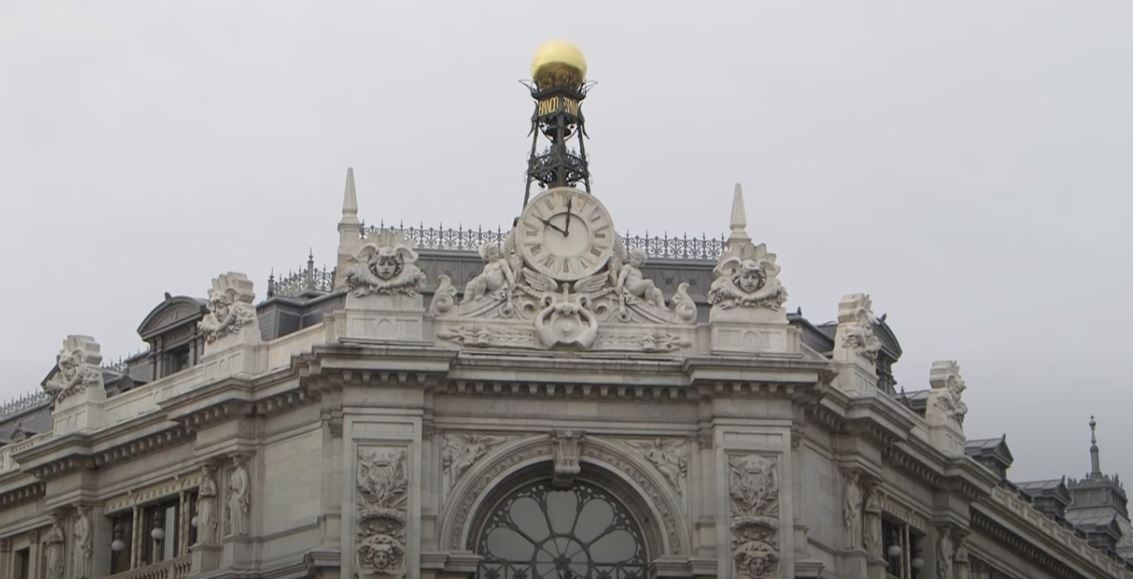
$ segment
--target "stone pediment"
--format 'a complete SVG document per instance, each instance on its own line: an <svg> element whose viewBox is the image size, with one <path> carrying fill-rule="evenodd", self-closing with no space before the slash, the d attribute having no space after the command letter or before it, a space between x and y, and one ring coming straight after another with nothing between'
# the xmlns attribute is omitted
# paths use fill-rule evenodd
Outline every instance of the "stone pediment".
<svg viewBox="0 0 1133 579"><path fill-rule="evenodd" d="M174 327L189 324L194 324L202 318L207 311L207 301L187 296L173 296L166 299L155 307L143 320L137 330L140 337L145 341Z"/></svg>

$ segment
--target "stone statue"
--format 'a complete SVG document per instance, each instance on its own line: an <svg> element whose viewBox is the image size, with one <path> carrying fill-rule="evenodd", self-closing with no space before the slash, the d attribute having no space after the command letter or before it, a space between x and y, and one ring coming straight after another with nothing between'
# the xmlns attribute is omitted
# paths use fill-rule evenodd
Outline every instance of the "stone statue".
<svg viewBox="0 0 1133 579"><path fill-rule="evenodd" d="M863 530L863 547L870 554L877 557L882 557L882 550L883 546L880 491L874 487L869 490L864 505Z"/></svg>
<svg viewBox="0 0 1133 579"><path fill-rule="evenodd" d="M971 579L971 573L970 560L967 549L962 544L957 547L955 557L955 579Z"/></svg>
<svg viewBox="0 0 1133 579"><path fill-rule="evenodd" d="M488 242L482 245L479 252L485 263L483 271L466 284L463 298L461 303L470 303L489 295L495 295L502 300L510 300L511 293L516 281L515 271L507 259L503 257L501 249L497 244Z"/></svg>
<svg viewBox="0 0 1133 579"><path fill-rule="evenodd" d="M406 452L401 449L384 450L360 448L357 455L358 461L356 482L357 496L357 576L362 577L404 577L406 570L405 549L408 496L408 473L406 469Z"/></svg>
<svg viewBox="0 0 1133 579"><path fill-rule="evenodd" d="M951 529L942 526L939 530L938 548L936 556L937 579L954 579L952 573L955 550L951 535Z"/></svg>
<svg viewBox="0 0 1133 579"><path fill-rule="evenodd" d="M881 348L881 343L874 330L874 324L875 318L872 311L872 303L870 297L864 294L853 294L843 297L839 304L838 323L835 340L835 349L864 356L871 361L875 361Z"/></svg>
<svg viewBox="0 0 1133 579"><path fill-rule="evenodd" d="M73 556L74 560L73 575L76 579L85 579L91 576L91 565L93 550L91 521L89 515L89 506L78 506L73 524Z"/></svg>
<svg viewBox="0 0 1133 579"><path fill-rule="evenodd" d="M628 263L623 264L618 272L616 287L618 293L624 301L639 299L662 309L666 309L665 299L661 290L655 286L654 282L646 278L641 270L645 262L645 254L642 250L635 248L628 251Z"/></svg>
<svg viewBox="0 0 1133 579"><path fill-rule="evenodd" d="M43 385L44 390L51 396L53 402L57 403L72 395L85 391L89 387L102 388L103 382L100 366L102 359L99 346L90 336L71 335L64 340L62 348L57 357L57 371Z"/></svg>
<svg viewBox="0 0 1133 579"><path fill-rule="evenodd" d="M346 274L345 279L347 285L357 298L372 294L417 296L425 279L425 275L415 264L419 256L413 246L413 242L404 238L400 232L383 231L365 244L353 259L354 264Z"/></svg>
<svg viewBox="0 0 1133 579"><path fill-rule="evenodd" d="M237 536L246 535L248 531L248 515L250 510L249 481L248 473L241 457L233 457L233 466L229 475L227 491L228 495L227 527L230 535Z"/></svg>
<svg viewBox="0 0 1133 579"><path fill-rule="evenodd" d="M714 270L715 278L708 293L709 302L724 309L739 307L754 308L780 309L787 298L787 292L777 277L780 269L775 263L776 256L767 252L765 245L761 244L754 248L752 258L743 258L733 255L724 255Z"/></svg>
<svg viewBox="0 0 1133 579"><path fill-rule="evenodd" d="M962 393L966 388L966 384L960 374L959 364L955 361L938 361L933 363L930 373L931 390L926 412L955 422L962 426L967 410L967 406L962 400Z"/></svg>
<svg viewBox="0 0 1133 579"><path fill-rule="evenodd" d="M64 554L65 534L63 530L59 515L53 513L51 517L52 523L43 540L45 551L46 575L47 579L63 579L65 568Z"/></svg>
<svg viewBox="0 0 1133 579"><path fill-rule="evenodd" d="M218 489L215 477L215 467L206 464L201 470L201 482L198 490L197 509L197 544L216 544L217 512L217 501Z"/></svg>
<svg viewBox="0 0 1133 579"><path fill-rule="evenodd" d="M843 521L847 539L846 548L856 549L862 547L862 517L863 497L856 472L848 472L845 476L844 498L842 511Z"/></svg>
<svg viewBox="0 0 1133 579"><path fill-rule="evenodd" d="M778 577L780 557L779 548L779 490L775 459L756 455L750 455L729 459L729 488L732 537L736 576L745 579L769 579Z"/></svg>
<svg viewBox="0 0 1133 579"><path fill-rule="evenodd" d="M198 324L200 330L204 335L207 343L211 343L237 332L243 327L256 321L256 311L253 303L254 299L253 284L243 273L229 272L212 279L212 288L209 292L208 312Z"/></svg>

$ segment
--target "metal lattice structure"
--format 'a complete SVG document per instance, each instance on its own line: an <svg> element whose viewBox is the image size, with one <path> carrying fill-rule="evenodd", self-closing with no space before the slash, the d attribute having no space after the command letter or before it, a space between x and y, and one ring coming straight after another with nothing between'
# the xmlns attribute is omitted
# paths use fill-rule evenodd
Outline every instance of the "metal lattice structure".
<svg viewBox="0 0 1133 579"><path fill-rule="evenodd" d="M454 228L415 226L387 226L383 224L376 226L362 226L362 233L365 238L385 233L398 233L415 243L416 249L451 251L477 251L485 244L502 245L511 231L500 228L492 229L466 229L462 227ZM658 236L634 235L627 232L621 236L627 250L642 250L647 258L704 261L714 260L720 257L725 247L725 237L710 238L705 235L698 236L670 236L666 234Z"/></svg>
<svg viewBox="0 0 1133 579"><path fill-rule="evenodd" d="M44 391L39 390L21 395L12 400L0 405L0 417L4 417L11 416L36 407L46 404L50 402L50 396Z"/></svg>
<svg viewBox="0 0 1133 579"><path fill-rule="evenodd" d="M312 252L309 256L305 267L297 271L290 272L286 275L276 279L273 272L269 277L268 284L267 296L297 297L307 293L321 293L333 291L335 275L334 269L328 270L325 265L320 269L315 267Z"/></svg>

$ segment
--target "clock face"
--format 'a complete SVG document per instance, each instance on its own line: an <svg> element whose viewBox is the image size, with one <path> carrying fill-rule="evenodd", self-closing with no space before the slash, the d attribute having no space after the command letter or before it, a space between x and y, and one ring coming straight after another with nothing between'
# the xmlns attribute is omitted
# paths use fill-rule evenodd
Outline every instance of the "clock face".
<svg viewBox="0 0 1133 579"><path fill-rule="evenodd" d="M615 233L612 221L604 206L593 196L574 188L560 187L542 193L531 200L524 210L517 226L517 246L527 264L538 271L561 281L574 281L596 273L604 266L612 254Z"/></svg>

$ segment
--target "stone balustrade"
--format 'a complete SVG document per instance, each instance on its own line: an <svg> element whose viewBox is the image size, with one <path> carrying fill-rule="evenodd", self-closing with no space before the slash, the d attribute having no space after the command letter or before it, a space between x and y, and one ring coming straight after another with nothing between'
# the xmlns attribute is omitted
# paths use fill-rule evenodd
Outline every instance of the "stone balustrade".
<svg viewBox="0 0 1133 579"><path fill-rule="evenodd" d="M107 579L175 579L190 576L191 558L188 554L180 557L145 566L108 576Z"/></svg>

